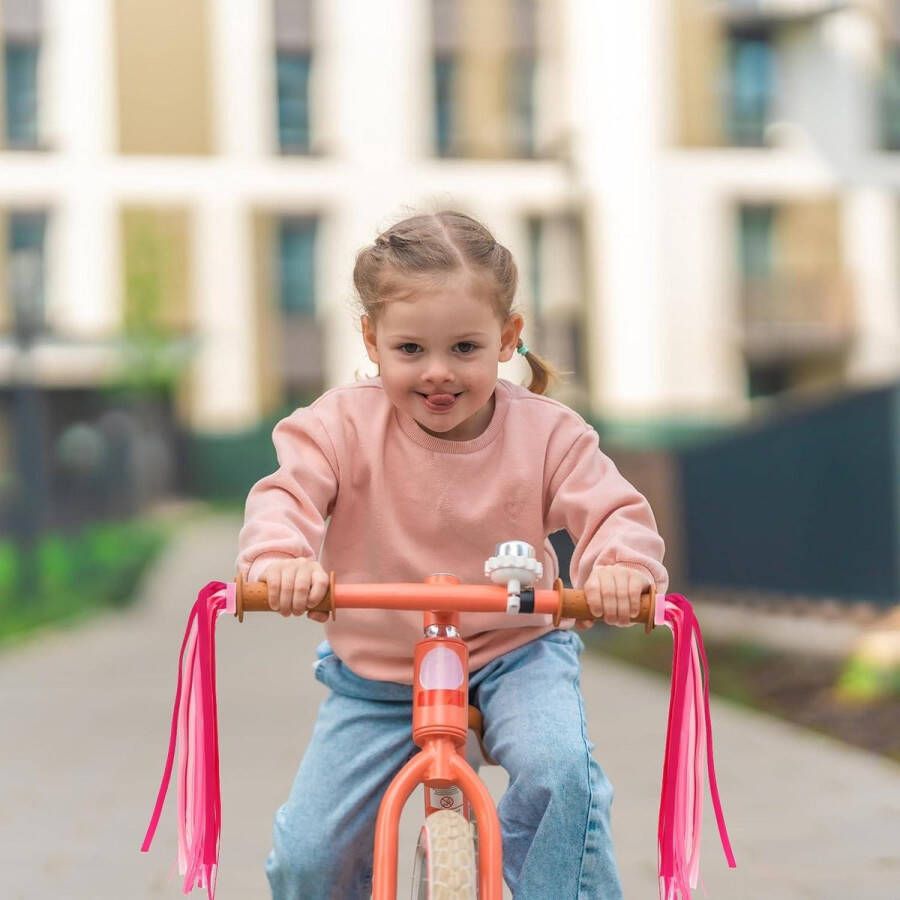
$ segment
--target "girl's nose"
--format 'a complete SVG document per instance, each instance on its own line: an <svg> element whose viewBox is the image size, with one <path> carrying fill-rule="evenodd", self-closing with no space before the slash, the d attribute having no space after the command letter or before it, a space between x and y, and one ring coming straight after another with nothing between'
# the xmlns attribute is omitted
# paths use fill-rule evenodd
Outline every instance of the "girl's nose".
<svg viewBox="0 0 900 900"><path fill-rule="evenodd" d="M438 357L433 357L429 360L423 377L427 381L438 383L444 383L453 380L453 372L448 360Z"/></svg>

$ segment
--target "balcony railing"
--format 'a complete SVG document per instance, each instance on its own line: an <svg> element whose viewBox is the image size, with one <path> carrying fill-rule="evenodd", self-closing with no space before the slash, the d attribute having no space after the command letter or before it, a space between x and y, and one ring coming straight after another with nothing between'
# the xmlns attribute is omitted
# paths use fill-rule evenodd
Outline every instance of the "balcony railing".
<svg viewBox="0 0 900 900"><path fill-rule="evenodd" d="M810 19L832 12L846 4L835 0L709 0L709 5L725 21L736 24L749 23L774 23Z"/></svg>
<svg viewBox="0 0 900 900"><path fill-rule="evenodd" d="M741 286L741 302L743 321L742 340L746 356L756 362L792 359L839 351L846 348L853 335L851 286L844 276L805 276L786 274L757 279L746 279Z"/></svg>
<svg viewBox="0 0 900 900"><path fill-rule="evenodd" d="M725 112L725 125L728 142L733 146L742 147L764 147L768 146L767 129L771 122L770 117L771 97L763 93L747 96L734 90L725 90L723 94L723 105Z"/></svg>

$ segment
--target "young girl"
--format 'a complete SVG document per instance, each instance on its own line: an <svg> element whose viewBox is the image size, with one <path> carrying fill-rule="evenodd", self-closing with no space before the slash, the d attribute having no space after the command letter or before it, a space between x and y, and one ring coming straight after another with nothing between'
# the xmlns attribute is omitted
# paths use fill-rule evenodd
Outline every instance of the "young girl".
<svg viewBox="0 0 900 900"><path fill-rule="evenodd" d="M480 223L458 212L411 217L391 227L358 254L354 271L365 350L380 372L374 379L332 389L277 424L273 436L280 468L254 485L247 499L237 564L247 579L267 582L270 606L284 615L299 614L323 600L331 569L339 582L419 582L434 572L452 572L464 583L484 583L483 565L500 540L521 539L537 547L545 572L536 587L551 588L559 566L547 535L564 527L576 542L570 568L573 585L584 588L592 612L617 626L628 624L649 584L662 594L667 585L662 543L648 504L598 448L598 435L578 414L542 394L554 370L522 343L523 316L513 310L517 276L513 257ZM548 616L461 614L461 634L470 648L471 700L485 716L484 747L509 773L509 788L499 804L506 881L517 900L620 898L621 890L610 834L611 785L591 754L579 684L580 637L571 629L555 629ZM351 899L369 897L375 820L380 800L391 778L416 750L410 734L412 653L422 629L420 613L343 610L326 628L315 676L329 688L288 800L277 812L267 871L274 899L317 898ZM497 366L518 351L528 360L533 376L528 389L498 378Z"/></svg>

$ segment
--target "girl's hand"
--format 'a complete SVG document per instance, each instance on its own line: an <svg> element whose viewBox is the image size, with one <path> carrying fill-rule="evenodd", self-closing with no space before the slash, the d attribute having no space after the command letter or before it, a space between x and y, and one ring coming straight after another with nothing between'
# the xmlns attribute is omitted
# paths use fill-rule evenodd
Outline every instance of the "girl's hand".
<svg viewBox="0 0 900 900"><path fill-rule="evenodd" d="M303 558L273 560L258 578L268 585L268 602L271 609L286 617L292 614L301 615L317 605L325 598L329 585L329 577L319 563L314 560ZM309 611L309 618L319 622L327 621L327 613Z"/></svg>
<svg viewBox="0 0 900 900"><path fill-rule="evenodd" d="M631 620L639 614L642 593L654 585L649 573L624 565L596 565L584 585L584 589L587 603L592 613L606 623L620 627L634 624ZM591 623L577 622L575 627L582 628L590 627Z"/></svg>

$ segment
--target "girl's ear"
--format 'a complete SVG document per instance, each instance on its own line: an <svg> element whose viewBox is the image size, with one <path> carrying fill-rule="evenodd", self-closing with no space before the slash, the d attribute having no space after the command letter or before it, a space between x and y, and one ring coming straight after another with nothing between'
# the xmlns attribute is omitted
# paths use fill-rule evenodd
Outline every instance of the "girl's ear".
<svg viewBox="0 0 900 900"><path fill-rule="evenodd" d="M365 347L370 361L377 364L379 363L374 324L368 315L363 315L360 319Z"/></svg>
<svg viewBox="0 0 900 900"><path fill-rule="evenodd" d="M515 313L509 316L501 332L501 344L499 360L502 362L508 362L514 355L520 335L524 326L524 319L521 314Z"/></svg>

